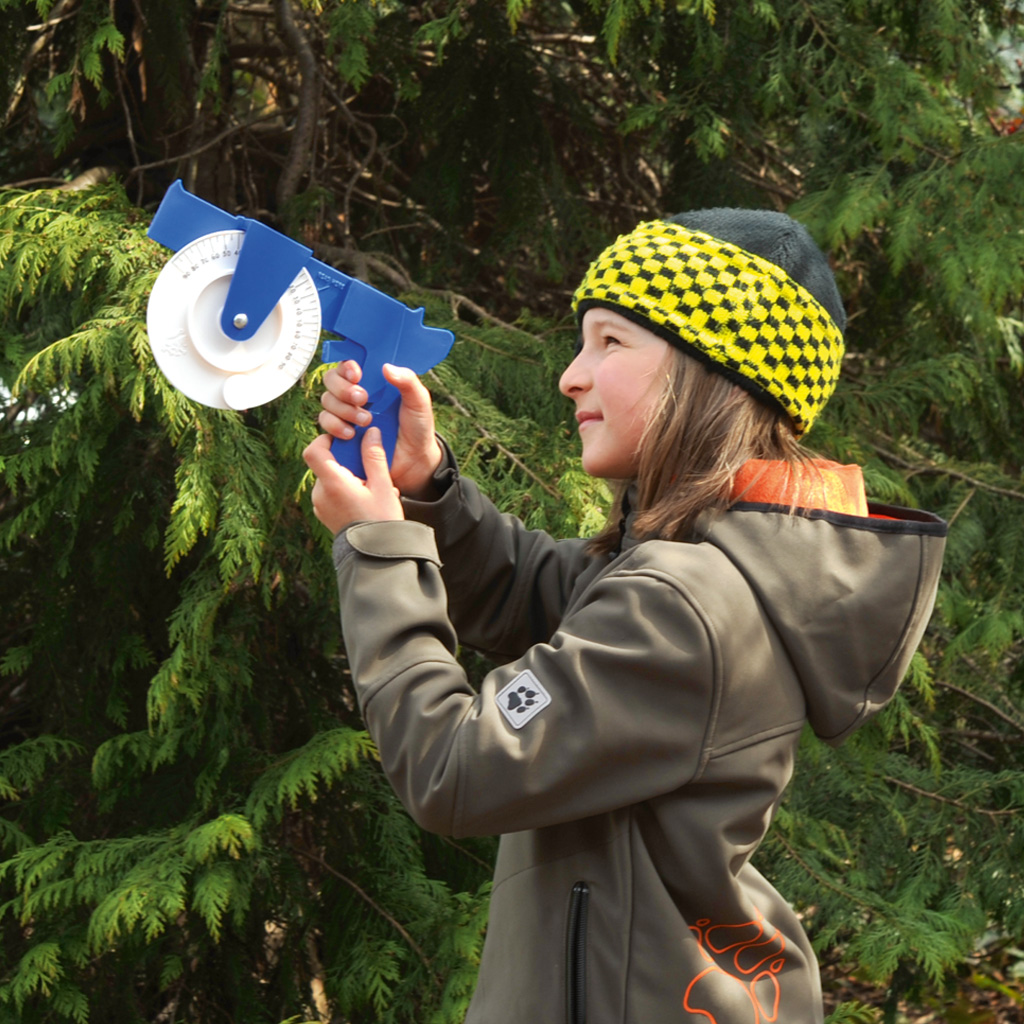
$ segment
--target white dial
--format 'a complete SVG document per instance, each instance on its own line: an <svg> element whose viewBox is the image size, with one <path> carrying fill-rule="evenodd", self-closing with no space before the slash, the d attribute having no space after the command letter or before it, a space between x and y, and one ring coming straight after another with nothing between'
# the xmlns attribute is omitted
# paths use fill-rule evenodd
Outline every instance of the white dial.
<svg viewBox="0 0 1024 1024"><path fill-rule="evenodd" d="M317 348L320 335L321 317L319 298L309 271L302 269L252 339L240 343L226 336L220 326L220 319L245 232L228 230L201 236L179 250L158 275L147 306L147 329L155 361L170 383L188 397L210 407L242 410L265 404L282 394L301 377Z"/></svg>

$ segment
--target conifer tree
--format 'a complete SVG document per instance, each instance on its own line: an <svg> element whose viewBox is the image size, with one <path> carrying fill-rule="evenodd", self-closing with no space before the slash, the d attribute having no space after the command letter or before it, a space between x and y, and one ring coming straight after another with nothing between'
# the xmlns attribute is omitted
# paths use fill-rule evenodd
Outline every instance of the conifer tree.
<svg viewBox="0 0 1024 1024"><path fill-rule="evenodd" d="M426 309L428 322L457 332L452 356L428 376L441 424L463 467L506 509L561 536L594 533L608 504L604 486L585 477L555 381L573 346L567 299L593 251L641 219L698 206L741 205L789 210L831 254L850 315L843 382L808 444L833 458L862 463L872 498L935 510L952 523L942 589L924 645L892 707L838 751L806 737L797 776L757 862L803 914L822 958L887 990L870 1008L833 990L834 1021L895 1020L900 1002L958 1001L962 976L1021 995L1024 839L1015 821L1024 801L1024 571L1024 408L1024 272L1021 2L989 0L908 5L892 0L763 0L587 3L327 0L195 5L173 0L0 0L0 399L0 796L0 1021L460 1021L482 944L492 844L422 835L392 797L357 713L337 624L328 539L311 515L301 450L315 432L318 368L276 402L243 415L206 409L172 390L154 365L145 334L145 301L167 253L144 236L153 208L172 178L228 210L260 218L306 242L319 258ZM473 679L488 667L468 650L462 660Z"/></svg>

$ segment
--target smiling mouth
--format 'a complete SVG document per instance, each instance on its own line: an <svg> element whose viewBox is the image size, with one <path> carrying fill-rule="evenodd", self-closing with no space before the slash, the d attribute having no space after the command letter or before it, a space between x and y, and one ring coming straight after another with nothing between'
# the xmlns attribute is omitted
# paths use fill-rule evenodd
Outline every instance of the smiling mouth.
<svg viewBox="0 0 1024 1024"><path fill-rule="evenodd" d="M581 414L577 414L578 427L581 429L587 425L601 420L601 416L594 414L585 413Z"/></svg>

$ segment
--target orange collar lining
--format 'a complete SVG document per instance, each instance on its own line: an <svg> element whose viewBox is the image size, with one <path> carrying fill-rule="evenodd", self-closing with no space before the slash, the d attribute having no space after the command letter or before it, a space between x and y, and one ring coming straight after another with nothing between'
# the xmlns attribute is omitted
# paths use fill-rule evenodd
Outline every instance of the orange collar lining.
<svg viewBox="0 0 1024 1024"><path fill-rule="evenodd" d="M869 516L862 471L859 465L846 465L826 460L815 460L809 463L789 463L779 460L752 459L745 463L737 472L731 500L791 506L799 508L821 510L862 517Z"/></svg>

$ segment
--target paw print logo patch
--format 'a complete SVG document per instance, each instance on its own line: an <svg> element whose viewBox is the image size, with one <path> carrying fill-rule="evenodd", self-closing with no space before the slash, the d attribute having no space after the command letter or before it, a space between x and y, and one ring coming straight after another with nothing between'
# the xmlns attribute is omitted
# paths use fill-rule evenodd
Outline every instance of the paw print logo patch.
<svg viewBox="0 0 1024 1024"><path fill-rule="evenodd" d="M519 729L551 703L551 696L531 671L525 670L510 681L496 696L498 706L505 718L515 729Z"/></svg>

